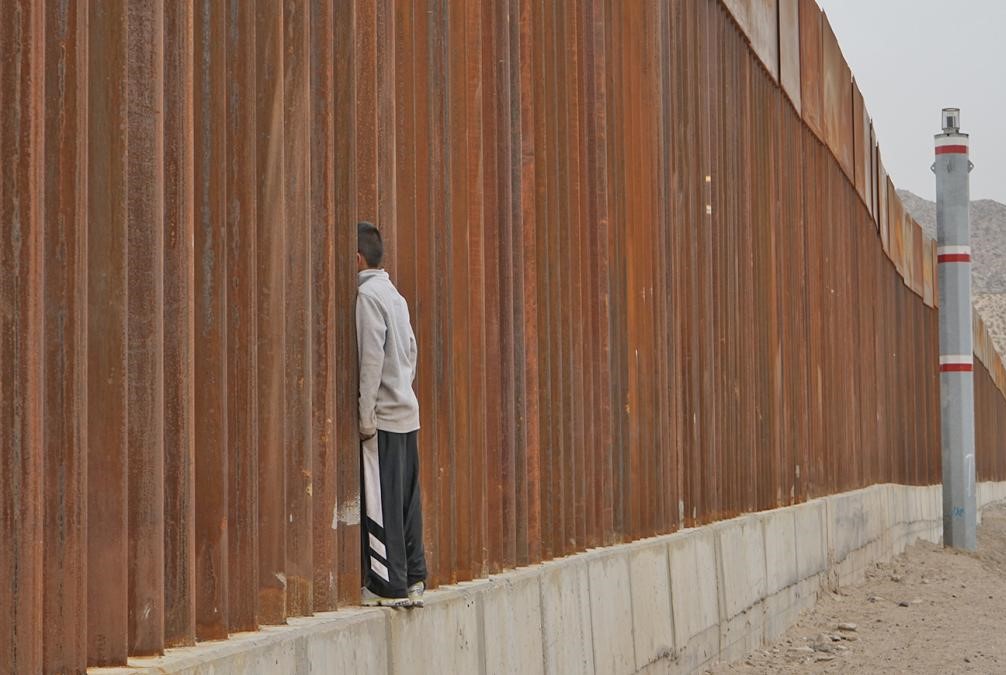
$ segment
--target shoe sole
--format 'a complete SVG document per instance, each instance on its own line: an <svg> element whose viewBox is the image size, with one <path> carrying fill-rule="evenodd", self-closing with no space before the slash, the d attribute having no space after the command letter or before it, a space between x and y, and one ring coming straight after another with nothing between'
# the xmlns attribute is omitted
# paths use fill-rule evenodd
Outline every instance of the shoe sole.
<svg viewBox="0 0 1006 675"><path fill-rule="evenodd" d="M425 606L424 600L422 599L414 599L410 601L410 605L411 607L420 608Z"/></svg>
<svg viewBox="0 0 1006 675"><path fill-rule="evenodd" d="M403 599L383 600L379 600L369 601L362 604L363 607L376 607L399 608L406 608L412 606L412 602L407 598L401 598Z"/></svg>

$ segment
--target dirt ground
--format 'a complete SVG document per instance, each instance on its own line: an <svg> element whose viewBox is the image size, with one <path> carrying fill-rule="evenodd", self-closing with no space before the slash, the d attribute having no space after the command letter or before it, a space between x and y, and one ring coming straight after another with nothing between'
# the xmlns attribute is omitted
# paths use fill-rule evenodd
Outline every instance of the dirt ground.
<svg viewBox="0 0 1006 675"><path fill-rule="evenodd" d="M775 644L755 652L743 661L715 666L709 673L1006 673L1006 506L987 508L978 531L978 551L973 554L953 552L925 542L916 544L890 563L880 564L868 570L865 584L841 589L839 594L823 593L815 609L809 611Z"/></svg>

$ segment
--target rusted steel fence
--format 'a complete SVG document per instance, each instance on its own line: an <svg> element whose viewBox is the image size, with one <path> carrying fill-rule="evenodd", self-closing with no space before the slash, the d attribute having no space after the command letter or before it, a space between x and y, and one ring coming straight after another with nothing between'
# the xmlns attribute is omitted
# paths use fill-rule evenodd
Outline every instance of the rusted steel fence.
<svg viewBox="0 0 1006 675"><path fill-rule="evenodd" d="M0 0L0 537L0 672L76 671L354 603L359 593L359 475L356 412L354 223L374 219L386 233L387 267L412 307L419 344L423 505L432 584L444 584L573 552L880 482L928 484L940 481L938 359L934 248L904 211L885 172L866 108L825 18L812 0L569 0L336 0L141 2ZM1006 373L989 340L978 339L978 478L1006 480Z"/></svg>

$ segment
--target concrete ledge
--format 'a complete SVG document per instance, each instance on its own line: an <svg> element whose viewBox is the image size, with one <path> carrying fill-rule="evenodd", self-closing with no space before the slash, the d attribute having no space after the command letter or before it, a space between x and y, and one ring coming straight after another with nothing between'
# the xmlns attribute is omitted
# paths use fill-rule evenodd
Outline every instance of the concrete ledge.
<svg viewBox="0 0 1006 675"><path fill-rule="evenodd" d="M630 675L636 671L634 633L633 596L630 580L631 557L625 550L618 550L588 560L588 599L590 606L591 630L586 639L593 641L594 663L594 672L610 673L614 675ZM603 636L608 639L592 640L593 636ZM572 672L566 669L557 669L556 673ZM642 586L651 585L652 579L648 585L644 579Z"/></svg>
<svg viewBox="0 0 1006 675"><path fill-rule="evenodd" d="M668 552L666 543L654 540L629 552L629 578L631 582L631 602L632 612L631 623L633 639L635 670L639 671L649 665L672 657L674 650L674 632ZM598 610L592 609L592 615Z"/></svg>
<svg viewBox="0 0 1006 675"><path fill-rule="evenodd" d="M486 672L517 675L523 673L540 671L543 667L544 659L542 632L538 630L525 630L524 626L540 624L542 614L541 591L539 569L529 568L495 579L490 590L482 595L483 623L483 635L490 638L484 640Z"/></svg>
<svg viewBox="0 0 1006 675"><path fill-rule="evenodd" d="M428 601L425 608L419 611L404 610L390 613L387 648L390 664L388 672L399 673L415 672L417 664L423 664L423 669L439 673L478 673L484 665L485 657L480 643L481 639L478 599L479 592L488 590L490 582L482 582L470 587L446 589Z"/></svg>
<svg viewBox="0 0 1006 675"><path fill-rule="evenodd" d="M586 559L590 554L549 562L541 579L541 601L542 613L537 625L528 626L527 630L541 630L544 648L544 673L594 673L593 642L593 630L591 616L590 589Z"/></svg>
<svg viewBox="0 0 1006 675"><path fill-rule="evenodd" d="M821 589L857 582L873 562L890 559L919 538L938 542L942 534L941 487L876 486L637 542L590 551L481 580L429 592L423 610L351 609L290 621L290 625L235 635L230 640L171 650L163 658L131 659L129 668L91 669L91 674L122 675L129 673L204 675L371 672L393 675L416 672L511 673L644 673L693 672L717 660L738 658L782 634L815 601ZM979 507L1006 499L1006 483L983 483L978 486Z"/></svg>
<svg viewBox="0 0 1006 675"><path fill-rule="evenodd" d="M669 537L668 548L671 583L671 593L675 648L679 651L698 651L711 657L719 650L718 628L720 615L718 590L719 580L716 540L713 532L707 528L682 532ZM709 646L708 632L716 628L716 640Z"/></svg>

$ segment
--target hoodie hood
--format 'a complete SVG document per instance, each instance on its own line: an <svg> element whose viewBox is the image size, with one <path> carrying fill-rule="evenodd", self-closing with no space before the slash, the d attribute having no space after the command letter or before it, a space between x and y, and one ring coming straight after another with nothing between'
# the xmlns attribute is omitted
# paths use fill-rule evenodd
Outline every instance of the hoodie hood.
<svg viewBox="0 0 1006 675"><path fill-rule="evenodd" d="M388 280L390 275L383 269L368 269L358 272L358 287L362 286L365 282L375 278Z"/></svg>

